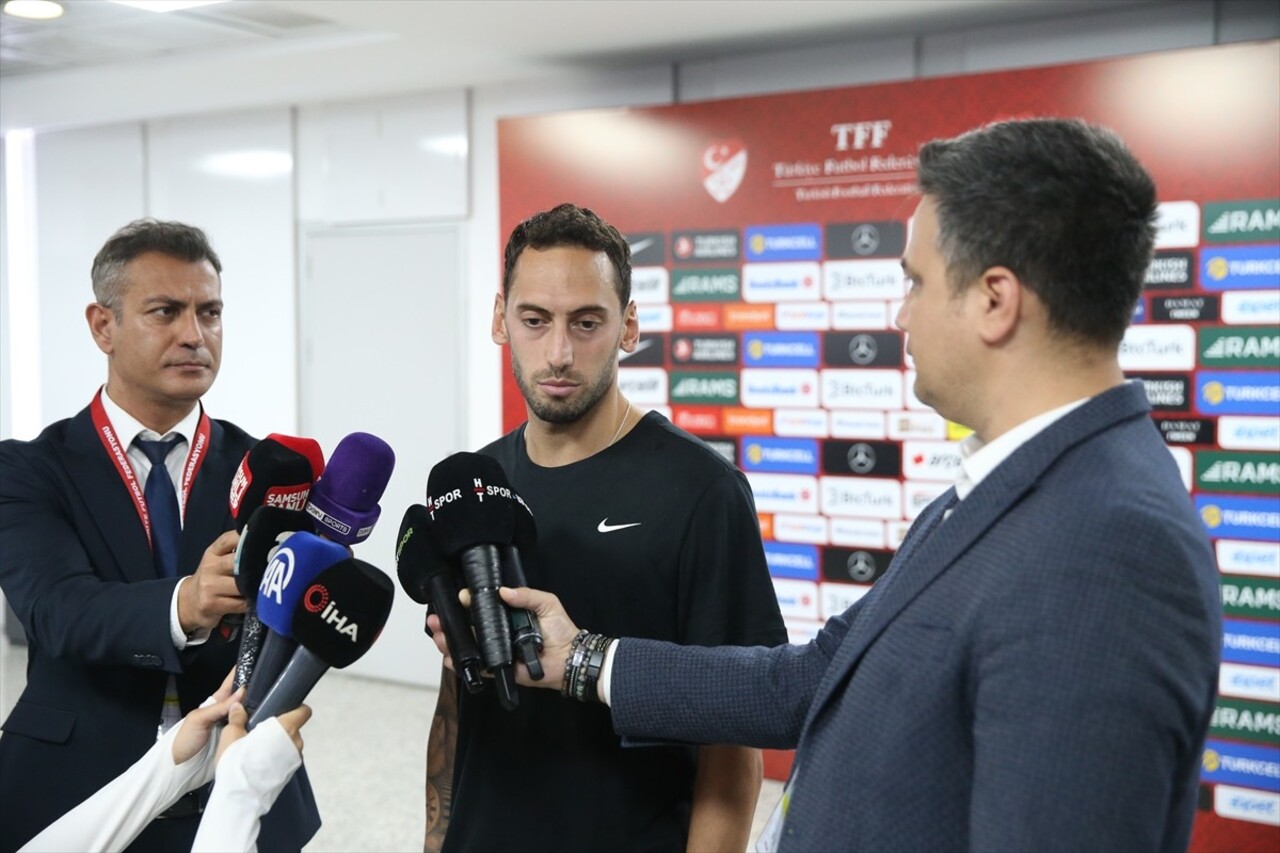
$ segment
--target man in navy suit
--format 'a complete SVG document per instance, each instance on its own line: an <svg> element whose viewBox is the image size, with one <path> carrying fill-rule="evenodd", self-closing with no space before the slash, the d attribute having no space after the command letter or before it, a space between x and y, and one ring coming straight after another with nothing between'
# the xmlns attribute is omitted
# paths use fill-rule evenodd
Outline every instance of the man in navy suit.
<svg viewBox="0 0 1280 853"><path fill-rule="evenodd" d="M915 363L915 394L946 417L975 430L961 445L963 475L913 525L883 579L804 647L708 649L629 639L609 643L587 697L610 703L615 730L630 738L798 749L779 812L760 836L764 850L1179 850L1187 846L1195 809L1200 755L1214 702L1221 634L1218 582L1212 550L1170 455L1151 421L1142 384L1125 382L1116 354L1140 291L1153 246L1156 193L1152 179L1112 133L1073 120L1025 120L998 124L921 147L918 173L922 193L902 265L912 286L897 318ZM544 665L547 686L592 682L601 638L581 637L553 596L525 589L503 591L508 604L537 609L546 642Z"/></svg>
<svg viewBox="0 0 1280 853"><path fill-rule="evenodd" d="M127 768L151 747L161 731L212 694L234 663L235 646L219 624L224 615L245 611L232 574L236 535L228 507L230 485L241 458L256 441L230 422L209 419L199 402L219 372L222 333L221 264L202 231L180 223L139 220L121 229L105 243L91 268L95 300L85 311L94 342L107 355L107 383L77 416L50 425L33 442L0 441L0 582L29 638L27 684L0 736L0 851L11 851ZM299 850L320 824L305 774L300 773L263 823L260 848ZM143 831L130 850L189 850L199 821L202 792L192 792Z"/></svg>

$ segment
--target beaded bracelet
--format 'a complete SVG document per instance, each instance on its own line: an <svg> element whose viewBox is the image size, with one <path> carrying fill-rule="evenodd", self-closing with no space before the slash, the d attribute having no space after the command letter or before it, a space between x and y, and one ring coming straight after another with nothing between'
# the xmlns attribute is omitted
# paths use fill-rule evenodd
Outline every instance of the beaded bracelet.
<svg viewBox="0 0 1280 853"><path fill-rule="evenodd" d="M599 702L597 685L608 647L613 642L612 638L599 634L592 634L582 629L573 640L565 664L565 674L560 693L567 698L572 698L582 702Z"/></svg>

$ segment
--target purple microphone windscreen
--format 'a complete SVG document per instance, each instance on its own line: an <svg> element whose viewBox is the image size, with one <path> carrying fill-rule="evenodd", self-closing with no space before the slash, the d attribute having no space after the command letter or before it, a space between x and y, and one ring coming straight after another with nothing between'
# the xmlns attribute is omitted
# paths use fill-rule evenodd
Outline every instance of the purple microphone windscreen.
<svg viewBox="0 0 1280 853"><path fill-rule="evenodd" d="M394 470L395 458L394 451L384 440L367 433L356 432L344 437L336 447L323 474L313 486L306 510L315 520L315 531L326 537L346 545L362 542L370 535L380 515L379 501Z"/></svg>

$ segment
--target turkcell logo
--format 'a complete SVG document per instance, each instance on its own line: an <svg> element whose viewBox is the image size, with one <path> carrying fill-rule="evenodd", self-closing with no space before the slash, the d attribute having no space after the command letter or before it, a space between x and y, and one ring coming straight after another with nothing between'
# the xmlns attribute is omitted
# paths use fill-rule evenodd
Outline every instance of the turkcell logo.
<svg viewBox="0 0 1280 853"><path fill-rule="evenodd" d="M754 472L807 474L817 474L819 465L817 441L813 439L749 436L742 439L741 463L744 470Z"/></svg>
<svg viewBox="0 0 1280 853"><path fill-rule="evenodd" d="M1265 619L1280 619L1280 582L1271 578L1249 578L1228 576L1221 579L1221 594L1224 613L1229 615Z"/></svg>
<svg viewBox="0 0 1280 853"><path fill-rule="evenodd" d="M1274 289L1280 286L1280 244L1264 246L1248 246L1202 249L1200 265L1200 284L1203 289L1212 291L1256 289Z"/></svg>
<svg viewBox="0 0 1280 853"><path fill-rule="evenodd" d="M1199 411L1204 414L1251 415L1280 415L1280 373L1268 371L1257 373L1201 372L1196 375L1196 398Z"/></svg>
<svg viewBox="0 0 1280 853"><path fill-rule="evenodd" d="M1203 241L1212 243L1233 242L1256 242L1280 238L1280 200L1274 200L1213 203L1204 205L1203 215L1204 229Z"/></svg>
<svg viewBox="0 0 1280 853"><path fill-rule="evenodd" d="M800 580L817 581L819 573L819 554L817 546L772 542L764 542L765 555L770 574L774 577Z"/></svg>
<svg viewBox="0 0 1280 853"><path fill-rule="evenodd" d="M1272 327L1209 327L1198 329L1200 362L1207 367L1280 367L1280 331Z"/></svg>
<svg viewBox="0 0 1280 853"><path fill-rule="evenodd" d="M1226 662L1271 667L1280 666L1280 622L1258 622L1233 619L1223 619L1223 643L1222 660Z"/></svg>
<svg viewBox="0 0 1280 853"><path fill-rule="evenodd" d="M671 298L676 301L703 302L726 301L736 301L739 297L741 286L740 274L738 269L680 269L672 271Z"/></svg>
<svg viewBox="0 0 1280 853"><path fill-rule="evenodd" d="M1242 739L1261 743L1280 744L1280 708L1252 701L1229 699L1219 697L1210 724L1211 733L1217 736Z"/></svg>
<svg viewBox="0 0 1280 853"><path fill-rule="evenodd" d="M1273 453L1252 453L1203 451L1196 454L1195 463L1195 476L1197 488L1209 491L1221 491L1272 494L1280 494L1280 455Z"/></svg>
<svg viewBox="0 0 1280 853"><path fill-rule="evenodd" d="M735 373L725 372L686 372L676 371L671 374L670 401L674 403L710 403L729 404L738 402L739 379Z"/></svg>
<svg viewBox="0 0 1280 853"><path fill-rule="evenodd" d="M1195 507L1210 535L1215 538L1241 539L1254 541L1271 542L1280 538L1280 508L1274 498L1215 495L1195 495Z"/></svg>
<svg viewBox="0 0 1280 853"><path fill-rule="evenodd" d="M750 226L745 231L746 261L772 261L817 260L821 257L822 245L822 227L814 222L801 224Z"/></svg>
<svg viewBox="0 0 1280 853"><path fill-rule="evenodd" d="M1275 792L1280 791L1280 748L1266 746L1239 744L1216 739L1210 739L1206 742L1202 760L1201 780L1206 782L1232 784Z"/></svg>
<svg viewBox="0 0 1280 853"><path fill-rule="evenodd" d="M817 367L820 361L819 346L819 335L814 332L748 332L743 334L743 364L749 367Z"/></svg>

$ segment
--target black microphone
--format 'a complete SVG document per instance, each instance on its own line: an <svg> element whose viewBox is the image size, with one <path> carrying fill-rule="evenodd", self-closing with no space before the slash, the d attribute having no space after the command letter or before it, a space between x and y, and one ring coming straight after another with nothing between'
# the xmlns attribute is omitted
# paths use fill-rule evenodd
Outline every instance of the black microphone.
<svg viewBox="0 0 1280 853"><path fill-rule="evenodd" d="M232 689L237 689L248 684L256 665L267 630L257 613L258 588L261 583L273 549L282 544L290 533L311 530L311 518L299 509L285 509L279 506L263 505L254 510L243 530L234 555L233 574L240 595L245 598L248 608L244 616Z"/></svg>
<svg viewBox="0 0 1280 853"><path fill-rule="evenodd" d="M456 453L438 463L429 474L427 503L433 537L443 554L460 561L463 576L472 596L471 615L483 663L494 677L502 706L510 710L518 705L514 674L511 624L507 610L497 591L502 584L500 547L513 542L515 523L511 490L498 484L506 480L497 461L491 457L473 453Z"/></svg>
<svg viewBox="0 0 1280 853"><path fill-rule="evenodd" d="M447 639L455 670L471 694L483 690L482 661L466 613L457 598L459 590L459 570L449 563L432 538L429 515L425 505L413 504L405 511L397 541L396 556L397 573L402 587L414 602L428 605L438 616Z"/></svg>
<svg viewBox="0 0 1280 853"><path fill-rule="evenodd" d="M290 711L299 706L313 687L329 668L345 668L366 653L380 634L391 612L395 586L381 570L356 558L348 558L328 567L312 579L295 606L292 625L298 648L249 720L249 730L265 719Z"/></svg>
<svg viewBox="0 0 1280 853"><path fill-rule="evenodd" d="M521 497L511 488L516 506L512 509L515 517L514 541L500 550L503 584L509 587L527 587L528 583L523 567L522 553L531 552L536 544L536 526L531 510ZM514 647L534 680L542 680L544 673L538 655L544 646L536 616L529 610L509 607ZM498 485L509 485L504 480Z"/></svg>
<svg viewBox="0 0 1280 853"><path fill-rule="evenodd" d="M237 531L242 531L254 511L260 506L275 506L287 509L302 510L307 502L313 483L324 471L324 457L318 443L312 439L288 436L273 433L256 444L244 456L233 479L229 496L229 505Z"/></svg>

